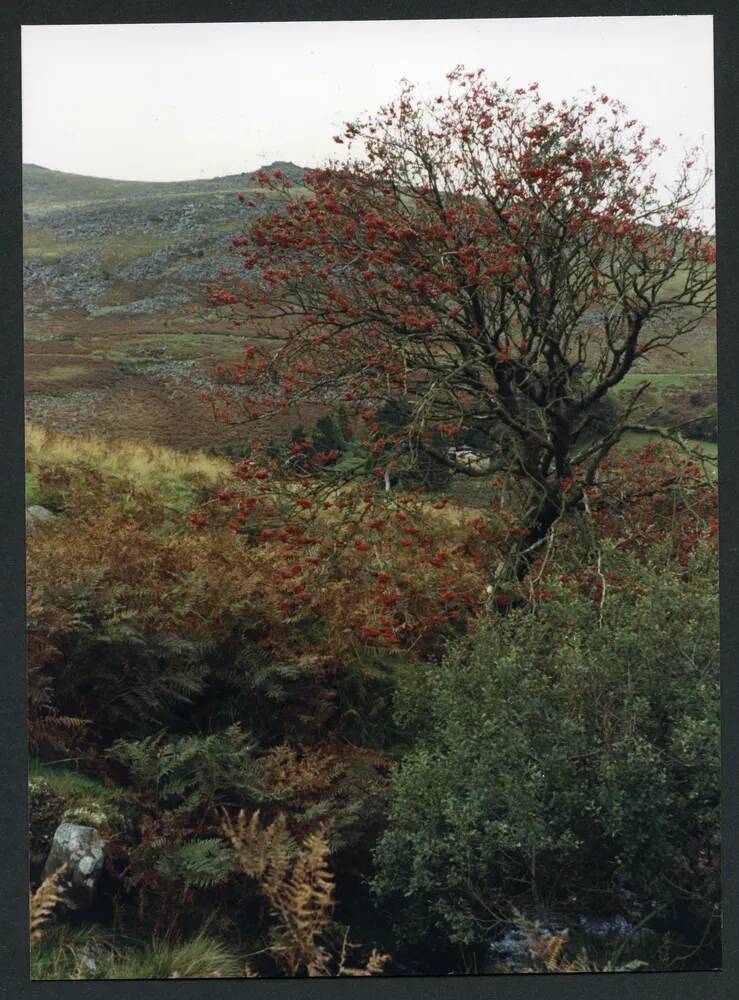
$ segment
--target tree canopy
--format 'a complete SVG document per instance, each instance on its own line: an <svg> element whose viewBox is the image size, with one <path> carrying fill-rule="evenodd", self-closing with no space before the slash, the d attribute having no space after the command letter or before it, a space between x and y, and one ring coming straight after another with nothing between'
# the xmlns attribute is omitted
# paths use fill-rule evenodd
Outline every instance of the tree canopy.
<svg viewBox="0 0 739 1000"><path fill-rule="evenodd" d="M261 175L261 184L282 197L252 215L243 235L233 241L240 267L221 274L208 289L211 308L231 309L250 337L245 357L230 375L242 388L221 394L221 408L233 418L266 419L302 400L345 406L369 453L379 456L376 475L415 464L424 453L457 474L479 478L506 475L520 491L524 525L520 549L535 547L565 510L580 509L598 489L601 464L632 422L640 391L628 392L613 419L595 419L610 391L652 350L675 348L715 307L715 242L701 218L709 176L696 148L686 153L672 185L660 183L654 164L665 148L606 93L555 104L542 99L537 84L512 90L459 67L448 74L448 92L426 101L406 82L397 99L374 115L347 124L335 141L350 150L347 159L308 173L297 191L279 171ZM376 417L382 407L401 400L409 419L392 434ZM311 456L317 478L330 474L333 458L319 452ZM260 337L274 339L279 329L279 347L269 351Z"/></svg>

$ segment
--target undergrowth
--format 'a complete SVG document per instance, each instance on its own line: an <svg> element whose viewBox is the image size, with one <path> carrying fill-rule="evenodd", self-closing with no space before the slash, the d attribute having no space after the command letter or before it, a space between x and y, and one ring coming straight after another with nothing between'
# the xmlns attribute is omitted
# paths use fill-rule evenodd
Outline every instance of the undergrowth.
<svg viewBox="0 0 739 1000"><path fill-rule="evenodd" d="M32 889L37 892L53 829L63 818L99 826L109 844L93 929L45 923L31 953L35 978L183 978L417 971L417 940L423 940L442 971L465 970L465 950L480 946L514 903L523 913L573 897L617 914L626 898L659 890L666 914L694 925L678 942L686 959L650 955L651 966L693 962L704 931L710 946L718 903L717 750L715 612L717 500L714 480L654 447L606 467L616 493L638 480L638 499L626 510L610 505L561 525L510 603L487 582L514 524L500 494L469 507L443 494L339 491L320 507L252 462L233 471L222 461L28 428L28 502L45 505L55 516L28 531L28 620ZM535 972L624 964L587 946L554 943L531 958ZM664 496L648 496L648 485L667 481Z"/></svg>

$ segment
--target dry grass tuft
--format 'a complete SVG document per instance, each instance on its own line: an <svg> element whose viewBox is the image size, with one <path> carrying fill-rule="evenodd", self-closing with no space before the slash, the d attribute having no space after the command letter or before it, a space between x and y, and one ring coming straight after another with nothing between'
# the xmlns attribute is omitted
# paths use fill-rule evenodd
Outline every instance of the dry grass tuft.
<svg viewBox="0 0 739 1000"><path fill-rule="evenodd" d="M26 459L30 463L40 462L67 465L85 464L94 467L103 474L128 479L138 486L146 487L168 480L185 477L202 479L204 484L215 485L230 473L231 464L227 461L197 452L185 453L143 442L110 441L89 435L63 435L43 426L27 423L25 430Z"/></svg>

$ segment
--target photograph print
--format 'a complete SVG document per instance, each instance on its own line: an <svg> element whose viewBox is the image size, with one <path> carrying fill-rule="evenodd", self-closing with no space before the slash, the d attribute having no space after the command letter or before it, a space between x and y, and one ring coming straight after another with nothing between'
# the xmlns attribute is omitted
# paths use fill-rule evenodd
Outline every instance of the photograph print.
<svg viewBox="0 0 739 1000"><path fill-rule="evenodd" d="M23 186L30 952L32 980L131 980L678 972L721 969L719 604L712 16L46 25L23 27Z"/></svg>

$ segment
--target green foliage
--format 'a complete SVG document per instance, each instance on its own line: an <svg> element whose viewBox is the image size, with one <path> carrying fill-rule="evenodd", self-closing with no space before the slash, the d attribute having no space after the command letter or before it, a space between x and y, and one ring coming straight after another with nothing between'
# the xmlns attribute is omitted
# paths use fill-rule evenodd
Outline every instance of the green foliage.
<svg viewBox="0 0 739 1000"><path fill-rule="evenodd" d="M157 980L168 979L181 979L238 978L244 975L244 964L230 947L204 934L199 934L189 941L177 942L160 939L141 949L125 955L106 970L105 978L112 980L137 979Z"/></svg>
<svg viewBox="0 0 739 1000"><path fill-rule="evenodd" d="M390 649L364 641L360 628L377 599L374 576L363 594L356 575L356 558L322 563L310 615L282 612L284 553L225 529L226 510L219 500L204 508L210 531L172 520L174 497L195 488L195 471L168 457L158 478L149 453L118 459L112 447L53 438L47 444L57 459L33 463L31 487L61 515L29 536L29 652L32 738L50 760L32 760L30 774L32 875L36 882L57 822L67 818L105 829L109 856L100 898L141 940L117 940L97 973L114 963L131 978L186 973L165 956L200 932L242 950L244 934L253 953L266 946L269 919L255 887L237 870L219 825L224 812L261 810L267 823L282 813L293 843L321 830L331 850L341 917L366 942L376 939L365 893L376 853L375 891L397 924L397 938L386 921L384 946L396 956L402 940L437 947L438 969L453 967L455 943L485 941L493 924L515 906L532 917L552 911L611 916L631 894L660 906L670 929L686 908L702 934L718 895L718 705L715 555L701 540L708 524L695 504L688 513L646 505L607 529L602 569L609 579L602 616L591 598L597 575L589 542L576 521L563 525L533 595L535 610L467 619L478 632L439 663L418 663L438 650L444 632L432 631L434 642ZM407 560L401 565L420 601L445 586L460 592L459 579L474 565L470 594L485 590L484 550L470 547L456 512L429 505L427 523L450 556L444 568ZM34 973L44 978L88 977L87 947L51 926L33 953ZM320 426L324 450L343 442L340 461L367 460L338 416ZM652 533L665 527L666 537L694 552L686 565L664 554ZM400 537L400 527L380 549L391 570ZM604 968L612 958L584 942L591 963ZM62 450L80 447L89 460L62 461ZM437 607L420 604L418 615L431 624ZM388 816L388 770L392 760L400 761L392 777ZM636 557L619 551L637 538Z"/></svg>
<svg viewBox="0 0 739 1000"><path fill-rule="evenodd" d="M717 406L714 404L707 407L699 419L691 423L688 429L691 436L699 439L713 442L717 441L718 435L718 415Z"/></svg>
<svg viewBox="0 0 739 1000"><path fill-rule="evenodd" d="M135 741L117 740L107 753L109 759L126 770L127 794L138 810L138 835L122 842L120 851L125 857L125 886L138 891L142 903L152 901L151 919L156 929L187 915L189 921L204 917L216 907L212 892L226 885L232 873L231 852L217 836L224 807L255 808L265 799L259 788L253 741L235 724L220 732L166 739L164 734Z"/></svg>
<svg viewBox="0 0 739 1000"><path fill-rule="evenodd" d="M304 833L322 829L332 850L346 852L346 859L352 868L360 857L365 857L384 826L385 781L388 759L374 751L336 742L327 742L312 747L294 748L287 743L275 748L260 761L261 783L273 809L279 809L293 831Z"/></svg>
<svg viewBox="0 0 739 1000"><path fill-rule="evenodd" d="M197 888L209 888L227 881L233 869L233 853L223 841L217 838L191 839L178 849L160 861L157 867L160 874L168 881L181 881L185 886Z"/></svg>
<svg viewBox="0 0 739 1000"><path fill-rule="evenodd" d="M536 610L484 624L470 641L452 649L441 667L429 666L406 678L397 700L398 722L417 734L417 744L392 775L388 827L376 853L375 893L398 906L398 920L407 937L420 938L434 927L453 940L470 943L484 940L490 927L514 904L522 908L574 905L581 912L618 911L625 890L645 902L672 903L679 897L707 917L718 898L719 706L717 584L713 551L697 551L684 575L660 565L631 564L630 583L609 596L601 616L592 601L563 586Z"/></svg>
<svg viewBox="0 0 739 1000"><path fill-rule="evenodd" d="M254 757L255 747L250 737L235 724L220 732L203 735L190 735L166 740L161 736L148 737L138 741L117 740L109 750L107 755L127 768L131 794L143 807L155 810L177 810L181 815L216 809L230 796L241 796L252 802L257 795Z"/></svg>
<svg viewBox="0 0 739 1000"><path fill-rule="evenodd" d="M98 980L196 978L238 978L244 975L244 964L233 945L226 943L203 931L184 941L161 937L147 943L134 936L115 934L98 925L84 925L77 927L60 925L47 929L42 938L31 946L31 980Z"/></svg>
<svg viewBox="0 0 739 1000"><path fill-rule="evenodd" d="M317 452L326 452L335 450L341 452L348 450L352 435L349 426L348 414L345 406L341 404L335 413L326 414L317 420L312 436L312 443Z"/></svg>
<svg viewBox="0 0 739 1000"><path fill-rule="evenodd" d="M74 927L62 924L46 928L41 939L32 944L30 952L31 980L78 980L104 977L104 966L114 961L115 947L111 934L99 926L85 925Z"/></svg>
<svg viewBox="0 0 739 1000"><path fill-rule="evenodd" d="M602 438L613 430L618 423L619 415L619 409L617 401L613 394L609 392L604 395L591 409L587 417L584 428L579 439L582 443Z"/></svg>
<svg viewBox="0 0 739 1000"><path fill-rule="evenodd" d="M355 437L346 407L341 403L335 413L329 413L319 418L311 435L311 445L316 452L338 452L339 457L331 466L332 471L343 475L370 474L381 460L384 452L372 453ZM450 470L444 465L421 451L406 455L403 466L394 470L391 477L391 485L406 487L421 484L430 489L442 490L450 482ZM378 410L376 416L379 429L385 435L402 437L407 432L411 416L409 406L402 400L386 401ZM431 443L440 450L444 449L443 438L436 432ZM293 441L305 440L305 434L301 426L293 432Z"/></svg>
<svg viewBox="0 0 739 1000"><path fill-rule="evenodd" d="M100 568L90 567L65 586L54 580L40 586L36 594L38 603L29 607L28 628L37 637L42 637L52 645L57 655L53 678L56 706L72 706L86 718L93 718L98 732L128 731L133 734L149 732L167 722L173 723L181 711L202 691L207 668L203 662L211 644L184 635L178 636L161 631L157 619L158 607L155 596L136 584L106 579ZM49 626L48 609L54 607L64 614L64 630ZM39 675L35 683L40 687L49 675L48 671Z"/></svg>
<svg viewBox="0 0 739 1000"><path fill-rule="evenodd" d="M383 687L385 703L389 700L389 678L366 672L354 659L340 664L321 657L304 656L289 659L277 656L248 638L241 637L222 645L210 659L206 689L189 716L202 727L214 727L239 721L248 727L261 747L270 747L288 740L295 742L312 742L325 736L326 727L340 726L348 736L355 737L361 729L365 733Z"/></svg>
<svg viewBox="0 0 739 1000"><path fill-rule="evenodd" d="M119 811L125 803L125 792L116 786L105 784L87 775L81 773L72 766L59 762L48 762L32 757L29 763L29 786L45 784L50 787L53 793L64 801L73 802L78 806L88 803L112 811Z"/></svg>
<svg viewBox="0 0 739 1000"><path fill-rule="evenodd" d="M26 507L39 504L38 485L38 478L34 472L27 472L25 475L25 501Z"/></svg>
<svg viewBox="0 0 739 1000"><path fill-rule="evenodd" d="M267 745L281 740L287 720L277 708L301 699L300 689L304 673L298 664L285 662L246 637L241 636L220 645L209 660L210 668L206 690L191 714L191 719L202 727L213 728L238 722L248 725L258 742Z"/></svg>
<svg viewBox="0 0 739 1000"><path fill-rule="evenodd" d="M451 479L451 472L447 466L420 450L414 449L407 457L406 466L398 471L396 479L404 486L421 485L432 490L442 490L447 487ZM377 422L383 434L401 436L407 433L412 420L411 407L404 399L385 402L377 411ZM444 452L447 444L438 432L434 432L430 444L439 451Z"/></svg>

